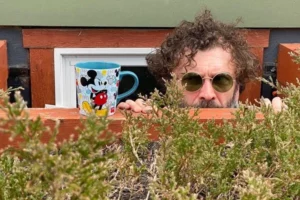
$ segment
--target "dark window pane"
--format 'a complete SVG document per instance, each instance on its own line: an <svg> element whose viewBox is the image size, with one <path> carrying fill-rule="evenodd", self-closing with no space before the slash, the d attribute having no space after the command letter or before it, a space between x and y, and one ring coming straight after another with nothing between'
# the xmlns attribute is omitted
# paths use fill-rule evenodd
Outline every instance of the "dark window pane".
<svg viewBox="0 0 300 200"><path fill-rule="evenodd" d="M124 101L128 99L135 100L138 98L138 94L146 95L149 96L151 92L153 92L155 88L159 88L156 80L150 73L147 68L143 66L139 67L129 67L125 66L127 67L121 67L121 71L129 71L133 72L138 76L139 80L139 85L136 91L131 95L121 100L122 101ZM134 82L132 77L128 76L124 76L120 83L119 90L119 94L120 94L129 90L132 86Z"/></svg>

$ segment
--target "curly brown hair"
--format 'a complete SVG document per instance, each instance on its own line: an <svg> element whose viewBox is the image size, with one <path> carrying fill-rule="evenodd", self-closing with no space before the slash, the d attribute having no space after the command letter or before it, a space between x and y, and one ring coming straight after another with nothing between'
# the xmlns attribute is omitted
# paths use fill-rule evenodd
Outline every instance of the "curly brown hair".
<svg viewBox="0 0 300 200"><path fill-rule="evenodd" d="M232 61L236 67L235 73L237 82L240 87L240 92L242 92L247 81L255 78L260 68L258 60L250 50L243 34L237 29L235 24L227 24L214 20L210 10L205 10L202 14L195 18L194 22L184 21L167 36L160 48L156 49L155 53L147 55L146 59L149 71L154 75L161 87L160 90L165 91L163 79L167 80L171 80L171 72L178 66L180 62L185 56L188 62L187 65L191 64L196 53L200 50L207 50L216 47L221 47L225 50L230 50L232 57ZM187 49L189 49L189 53L187 54Z"/></svg>

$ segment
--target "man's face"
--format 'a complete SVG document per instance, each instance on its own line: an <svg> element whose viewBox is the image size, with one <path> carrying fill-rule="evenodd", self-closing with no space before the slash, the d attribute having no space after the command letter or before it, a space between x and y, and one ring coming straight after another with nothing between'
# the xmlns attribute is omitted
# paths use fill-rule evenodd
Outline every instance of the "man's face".
<svg viewBox="0 0 300 200"><path fill-rule="evenodd" d="M194 57L195 63L192 63L192 66L188 66L184 67L182 66L185 61L186 60L182 60L181 65L174 70L174 72L179 79L179 80L188 72L194 72L198 74L204 78L202 87L196 91L192 92L184 90L184 105L196 107L209 108L226 108L235 107L237 104L239 96L239 88L236 81L233 82L233 86L228 91L224 92L220 92L216 91L213 87L211 78L218 74L222 73L226 73L232 76L234 80L235 80L235 67L231 60L231 54L220 47L216 47L209 50L203 51L198 51ZM181 85L181 81L177 82Z"/></svg>

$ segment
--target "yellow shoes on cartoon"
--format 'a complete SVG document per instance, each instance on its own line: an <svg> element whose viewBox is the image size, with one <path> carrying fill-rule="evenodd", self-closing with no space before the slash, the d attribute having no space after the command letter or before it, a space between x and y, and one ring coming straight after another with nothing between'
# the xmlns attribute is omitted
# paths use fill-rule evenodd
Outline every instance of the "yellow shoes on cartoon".
<svg viewBox="0 0 300 200"><path fill-rule="evenodd" d="M97 116L107 116L108 112L108 109L103 109L101 110L97 110L96 113Z"/></svg>
<svg viewBox="0 0 300 200"><path fill-rule="evenodd" d="M92 109L90 105L87 101L83 101L82 104L82 108L87 114L92 112Z"/></svg>
<svg viewBox="0 0 300 200"><path fill-rule="evenodd" d="M82 104L82 109L88 114L92 112L93 110L90 105L87 101L84 101ZM108 112L108 109L100 109L102 110L97 110L96 113L97 116L107 116Z"/></svg>

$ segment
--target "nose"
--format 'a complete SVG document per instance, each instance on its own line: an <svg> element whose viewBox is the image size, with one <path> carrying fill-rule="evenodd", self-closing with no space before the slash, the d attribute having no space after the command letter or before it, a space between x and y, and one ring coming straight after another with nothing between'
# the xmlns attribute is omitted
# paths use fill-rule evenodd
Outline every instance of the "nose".
<svg viewBox="0 0 300 200"><path fill-rule="evenodd" d="M199 98L202 100L211 101L211 100L215 100L216 96L215 91L213 88L211 81L206 79L203 84L202 88L200 90L198 97Z"/></svg>

